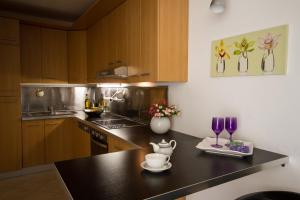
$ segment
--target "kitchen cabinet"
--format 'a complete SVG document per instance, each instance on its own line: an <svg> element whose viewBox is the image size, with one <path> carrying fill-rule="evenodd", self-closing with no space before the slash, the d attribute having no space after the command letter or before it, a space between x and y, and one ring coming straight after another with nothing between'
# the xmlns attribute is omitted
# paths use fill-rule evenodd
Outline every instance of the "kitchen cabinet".
<svg viewBox="0 0 300 200"><path fill-rule="evenodd" d="M21 141L21 119L20 121L21 115L20 102L19 97L0 97L0 113L2 113L0 116L0 125L1 129L0 134L0 172L2 172L20 169L22 164Z"/></svg>
<svg viewBox="0 0 300 200"><path fill-rule="evenodd" d="M20 85L19 87L20 81L20 50L19 46L3 44L0 43L0 64L1 68L0 79L0 96L2 97L6 96L9 97L16 96L20 96Z"/></svg>
<svg viewBox="0 0 300 200"><path fill-rule="evenodd" d="M22 78L22 82L25 83L42 83L42 47L41 28L37 26L33 26L29 25L21 24L20 30L21 34L21 58Z"/></svg>
<svg viewBox="0 0 300 200"><path fill-rule="evenodd" d="M135 147L135 146L121 139L117 138L113 136L109 136L108 139L108 149L109 153L115 152L128 150L136 148Z"/></svg>
<svg viewBox="0 0 300 200"><path fill-rule="evenodd" d="M69 83L86 83L87 81L87 48L86 31L69 31L67 37L68 35L68 65Z"/></svg>
<svg viewBox="0 0 300 200"><path fill-rule="evenodd" d="M68 82L68 78L67 55L67 33L66 31L44 28L41 29L42 45L42 75L43 79L47 82Z"/></svg>
<svg viewBox="0 0 300 200"><path fill-rule="evenodd" d="M23 121L22 124L22 143L23 167L28 167L36 165L40 165L45 163L45 145L44 120L33 120L31 121Z"/></svg>
<svg viewBox="0 0 300 200"><path fill-rule="evenodd" d="M67 50L67 32L65 31L45 28L41 28L41 27L22 24L20 29L21 31L21 59L22 83L64 83L68 82Z"/></svg>
<svg viewBox="0 0 300 200"><path fill-rule="evenodd" d="M182 82L187 81L187 67L188 58L187 60L188 34L188 0L141 0L141 65L140 74L141 76L140 81L171 82Z"/></svg>
<svg viewBox="0 0 300 200"><path fill-rule="evenodd" d="M5 44L18 45L19 43L19 21L14 19L10 19L2 17L0 17L0 43Z"/></svg>
<svg viewBox="0 0 300 200"><path fill-rule="evenodd" d="M58 161L67 160L81 157L90 156L90 140L89 135L86 134L77 127L77 123L72 119L68 118L66 119L53 119L45 120L45 151L46 163L50 163Z"/></svg>

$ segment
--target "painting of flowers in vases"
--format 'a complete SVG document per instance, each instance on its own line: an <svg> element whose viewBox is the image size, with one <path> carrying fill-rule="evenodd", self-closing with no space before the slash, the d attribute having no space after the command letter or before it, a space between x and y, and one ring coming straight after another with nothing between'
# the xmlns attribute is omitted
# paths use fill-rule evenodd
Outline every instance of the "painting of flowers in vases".
<svg viewBox="0 0 300 200"><path fill-rule="evenodd" d="M267 75L282 75L286 74L287 68L288 34L288 25L279 26L271 28L227 38L216 40L212 42L211 73L212 77L236 76Z"/></svg>

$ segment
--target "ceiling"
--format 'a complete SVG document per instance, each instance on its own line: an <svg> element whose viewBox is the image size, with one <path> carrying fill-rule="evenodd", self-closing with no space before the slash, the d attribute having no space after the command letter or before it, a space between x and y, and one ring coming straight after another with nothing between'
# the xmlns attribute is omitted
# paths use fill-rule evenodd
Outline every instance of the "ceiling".
<svg viewBox="0 0 300 200"><path fill-rule="evenodd" d="M0 0L0 11L5 12L9 12L36 17L42 18L46 18L69 22L73 22L81 16L96 0Z"/></svg>

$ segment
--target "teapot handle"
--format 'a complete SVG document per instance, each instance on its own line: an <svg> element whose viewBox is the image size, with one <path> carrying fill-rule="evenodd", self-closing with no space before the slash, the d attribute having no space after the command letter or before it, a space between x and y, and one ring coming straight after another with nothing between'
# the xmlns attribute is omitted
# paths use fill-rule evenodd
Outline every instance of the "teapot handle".
<svg viewBox="0 0 300 200"><path fill-rule="evenodd" d="M171 140L170 143L172 147L173 151L176 147L177 143L175 140ZM172 143L174 143L173 147L172 144Z"/></svg>

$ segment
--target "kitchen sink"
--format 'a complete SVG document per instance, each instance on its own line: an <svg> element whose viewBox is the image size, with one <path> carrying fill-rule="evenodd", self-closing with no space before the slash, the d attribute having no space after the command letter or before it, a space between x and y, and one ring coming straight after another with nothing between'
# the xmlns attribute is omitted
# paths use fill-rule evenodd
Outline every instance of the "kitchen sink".
<svg viewBox="0 0 300 200"><path fill-rule="evenodd" d="M73 115L77 113L78 112L65 110L63 111L56 111L52 113L49 111L33 112L31 112L23 113L24 118L25 117L41 117L54 116L58 116Z"/></svg>

